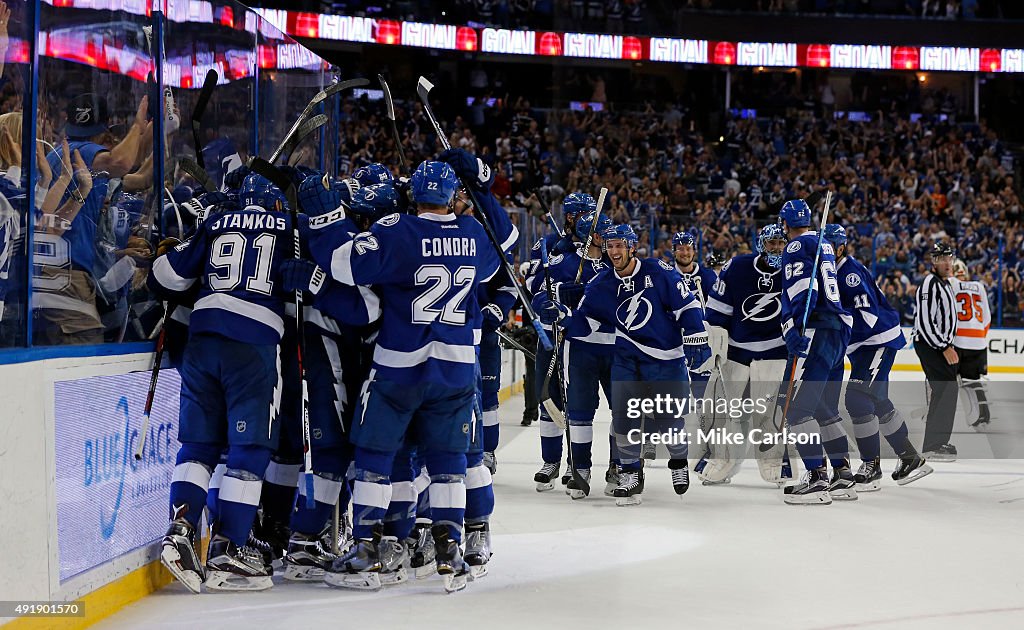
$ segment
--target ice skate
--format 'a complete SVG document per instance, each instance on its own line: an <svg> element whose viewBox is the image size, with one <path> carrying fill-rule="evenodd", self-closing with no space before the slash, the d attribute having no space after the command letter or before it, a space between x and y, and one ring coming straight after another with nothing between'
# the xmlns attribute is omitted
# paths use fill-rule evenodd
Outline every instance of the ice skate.
<svg viewBox="0 0 1024 630"><path fill-rule="evenodd" d="M276 568L283 566L283 559L290 542L291 532L287 524L283 523L271 516L264 514L262 510L258 513L247 545L258 549L264 557L266 563Z"/></svg>
<svg viewBox="0 0 1024 630"><path fill-rule="evenodd" d="M850 468L848 463L843 466L834 468L833 475L828 487L828 492L832 499L842 501L848 501L857 500L857 495L855 475Z"/></svg>
<svg viewBox="0 0 1024 630"><path fill-rule="evenodd" d="M393 536L383 536L378 546L381 566L379 577L382 585L396 585L408 581L408 571L407 566L409 559L409 553L406 545Z"/></svg>
<svg viewBox="0 0 1024 630"><path fill-rule="evenodd" d="M576 500L584 498L587 496L582 488L579 487L574 478L570 478L570 479L566 486L566 493L571 499ZM588 485L591 479L591 469L580 469L576 471L582 479L586 481Z"/></svg>
<svg viewBox="0 0 1024 630"><path fill-rule="evenodd" d="M298 581L302 582L323 580L324 574L330 567L337 556L330 551L330 547L324 545L324 538L329 538L329 533L325 536L293 533L289 541L288 549L283 561L284 567L284 579L291 581Z"/></svg>
<svg viewBox="0 0 1024 630"><path fill-rule="evenodd" d="M488 565L491 554L489 522L478 522L476 523L467 523L465 527L465 561L470 567L471 573L474 579L486 576L488 572Z"/></svg>
<svg viewBox="0 0 1024 630"><path fill-rule="evenodd" d="M265 590L273 586L272 578L273 569L264 562L264 558L260 551L248 545L239 547L223 536L217 535L211 541L208 547L205 586L211 590L230 591L256 591Z"/></svg>
<svg viewBox="0 0 1024 630"><path fill-rule="evenodd" d="M880 459L877 457L872 460L867 461L863 461L854 477L856 483L855 488L857 492L872 492L880 490L882 475L880 468Z"/></svg>
<svg viewBox="0 0 1024 630"><path fill-rule="evenodd" d="M923 457L934 462L947 463L955 462L957 458L957 448L951 444L946 444L941 446L934 451L924 453Z"/></svg>
<svg viewBox="0 0 1024 630"><path fill-rule="evenodd" d="M784 488L784 503L792 505L828 505L832 503L832 499L829 493L829 482L826 466L820 468L806 471L799 483Z"/></svg>
<svg viewBox="0 0 1024 630"><path fill-rule="evenodd" d="M534 479L536 483L536 490L539 492L546 492L554 489L554 480L558 475L560 467L560 463L551 463L545 462L539 471L535 474Z"/></svg>
<svg viewBox="0 0 1024 630"><path fill-rule="evenodd" d="M912 448L900 455L900 463L898 467L892 474L892 478L899 485L906 485L912 483L933 472L932 467L926 463L927 460L919 454Z"/></svg>
<svg viewBox="0 0 1024 630"><path fill-rule="evenodd" d="M184 513L188 510L186 504L177 509L175 514L176 518L170 523L166 534L161 543L160 561L178 581L185 585L193 593L200 593L201 585L205 579L205 575L203 567L195 547L196 531L184 517Z"/></svg>
<svg viewBox="0 0 1024 630"><path fill-rule="evenodd" d="M427 523L417 523L411 537L405 541L409 551L409 563L417 579L423 579L432 575L436 572L435 557L435 547L433 538L431 534L431 524Z"/></svg>
<svg viewBox="0 0 1024 630"><path fill-rule="evenodd" d="M334 560L331 566L324 574L324 582L330 585L356 590L366 590L375 591L380 589L382 585L380 573L382 566L377 544L374 540L358 539L345 554ZM381 539L377 536L377 542Z"/></svg>
<svg viewBox="0 0 1024 630"><path fill-rule="evenodd" d="M687 465L686 460L670 460L669 463L673 488L676 494L680 496L684 495L687 491L690 485L689 476L689 471ZM673 468L673 466L681 466L677 468Z"/></svg>
<svg viewBox="0 0 1024 630"><path fill-rule="evenodd" d="M617 486L618 488L620 474L617 465L610 463L605 475L606 486L603 493L607 496L614 496L614 491Z"/></svg>
<svg viewBox="0 0 1024 630"><path fill-rule="evenodd" d="M614 490L613 495L615 498L617 506L639 505L642 501L642 494L644 487L644 474L642 470L622 471L619 476L619 484Z"/></svg>
<svg viewBox="0 0 1024 630"><path fill-rule="evenodd" d="M465 562L462 552L457 541L451 539L446 525L439 525L433 527L431 531L435 544L437 573L443 578L445 591L449 593L457 592L465 589L468 581L471 576L469 565Z"/></svg>

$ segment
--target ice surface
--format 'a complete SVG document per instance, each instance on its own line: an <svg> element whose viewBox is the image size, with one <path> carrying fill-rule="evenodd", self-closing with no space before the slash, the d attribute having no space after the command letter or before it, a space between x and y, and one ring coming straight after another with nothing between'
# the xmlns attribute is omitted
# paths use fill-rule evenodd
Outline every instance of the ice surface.
<svg viewBox="0 0 1024 630"><path fill-rule="evenodd" d="M748 462L730 486L702 487L697 480L682 500L675 496L663 461L649 467L643 505L621 509L601 493L607 452L608 411L599 410L595 430L595 487L590 498L573 503L561 489L537 494L532 478L540 463L538 427L520 428L522 397L502 404L498 472L494 479L497 507L492 520L494 555L489 576L473 583L462 593L446 596L437 577L371 593L339 591L325 586L281 583L264 593L190 595L175 583L99 624L100 628L430 628L633 628L641 625L652 628L1024 628L1024 460L977 460L935 465L935 474L903 488L890 481L893 461L882 462L886 473L883 489L852 502L803 507L783 505L781 491L760 481L754 462Z"/></svg>

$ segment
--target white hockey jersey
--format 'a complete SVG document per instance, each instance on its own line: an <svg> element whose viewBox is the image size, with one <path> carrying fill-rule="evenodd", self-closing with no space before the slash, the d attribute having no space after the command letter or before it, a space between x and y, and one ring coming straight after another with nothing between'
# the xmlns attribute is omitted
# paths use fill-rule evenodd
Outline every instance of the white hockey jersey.
<svg viewBox="0 0 1024 630"><path fill-rule="evenodd" d="M957 328L953 346L958 348L980 350L987 349L987 336L991 323L991 317L992 313L985 286L981 282L973 281L961 281L952 279L956 304Z"/></svg>

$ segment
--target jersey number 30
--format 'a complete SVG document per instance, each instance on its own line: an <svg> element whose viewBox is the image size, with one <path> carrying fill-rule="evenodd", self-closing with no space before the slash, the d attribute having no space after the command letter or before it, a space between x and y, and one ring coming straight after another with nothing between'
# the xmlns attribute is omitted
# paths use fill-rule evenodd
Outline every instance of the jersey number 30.
<svg viewBox="0 0 1024 630"><path fill-rule="evenodd" d="M418 268L414 277L416 286L428 285L425 291L412 301L412 322L418 324L430 324L437 320L450 325L465 325L466 319L464 301L475 280L476 268L472 266L460 266L454 272L442 265L424 265ZM448 295L455 289L454 295Z"/></svg>

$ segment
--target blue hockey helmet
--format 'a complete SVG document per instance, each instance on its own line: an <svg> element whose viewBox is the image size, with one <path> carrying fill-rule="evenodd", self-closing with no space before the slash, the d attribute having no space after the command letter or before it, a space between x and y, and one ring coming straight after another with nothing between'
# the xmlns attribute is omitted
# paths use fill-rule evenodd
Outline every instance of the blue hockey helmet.
<svg viewBox="0 0 1024 630"><path fill-rule="evenodd" d="M672 238L672 244L673 250L676 246L683 245L689 245L692 247L696 248L696 237L690 231L681 231L674 234Z"/></svg>
<svg viewBox="0 0 1024 630"><path fill-rule="evenodd" d="M353 178L363 187L369 186L382 183L390 183L394 181L393 175L389 169L380 163L373 163L359 168L353 173Z"/></svg>
<svg viewBox="0 0 1024 630"><path fill-rule="evenodd" d="M370 222L374 222L384 216L399 212L399 203L397 191L391 183L380 183L368 186L360 187L352 196L349 208L353 214L367 218Z"/></svg>
<svg viewBox="0 0 1024 630"><path fill-rule="evenodd" d="M635 246L638 242L638 238L632 227L628 224L616 224L604 230L601 234L602 238L606 243L613 240L625 240L628 246Z"/></svg>
<svg viewBox="0 0 1024 630"><path fill-rule="evenodd" d="M573 192L566 196L563 201L563 212L566 216L571 215L575 216L596 210L597 205L595 200L590 194L582 192Z"/></svg>
<svg viewBox="0 0 1024 630"><path fill-rule="evenodd" d="M444 162L432 161L424 161L417 168L411 178L411 185L413 198L416 203L422 203L447 206L451 201L460 184L456 175L450 166Z"/></svg>
<svg viewBox="0 0 1024 630"><path fill-rule="evenodd" d="M770 267L777 269L781 267L782 261L782 247L777 253L768 251L767 244L768 241L780 240L784 242L787 240L782 227L777 224L774 223L763 226L757 235L756 251L764 257Z"/></svg>
<svg viewBox="0 0 1024 630"><path fill-rule="evenodd" d="M252 206L257 206L269 211L283 209L287 204L287 200L283 192L275 185L258 173L250 172L245 178L239 192L239 201L243 209Z"/></svg>
<svg viewBox="0 0 1024 630"><path fill-rule="evenodd" d="M827 241L832 244L833 248L838 248L838 246L847 243L847 236L845 228L837 223L828 223L823 230L823 238Z"/></svg>
<svg viewBox="0 0 1024 630"><path fill-rule="evenodd" d="M590 212L576 220L576 234L580 239L585 240L590 233L596 212ZM595 234L602 235L608 228L612 227L612 220L606 215L602 214L598 219L596 228L594 228Z"/></svg>
<svg viewBox="0 0 1024 630"><path fill-rule="evenodd" d="M798 199L785 202L780 212L780 220L790 227L809 227L811 220L811 210L805 201Z"/></svg>
<svg viewBox="0 0 1024 630"><path fill-rule="evenodd" d="M308 216L319 216L333 211L341 205L341 190L343 186L341 182L333 181L326 175L313 174L306 177L299 186L297 198L301 208Z"/></svg>

